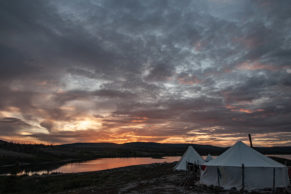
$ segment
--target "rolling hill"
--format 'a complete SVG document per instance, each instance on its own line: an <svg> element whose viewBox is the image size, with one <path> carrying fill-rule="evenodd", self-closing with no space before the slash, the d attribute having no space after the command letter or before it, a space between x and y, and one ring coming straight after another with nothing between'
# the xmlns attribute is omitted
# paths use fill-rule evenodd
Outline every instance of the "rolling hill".
<svg viewBox="0 0 291 194"><path fill-rule="evenodd" d="M147 142L135 142L122 144L108 143L78 143L58 145L27 144L20 144L2 141L0 139L0 165L22 164L28 163L30 164L67 162L72 161L77 161L108 157L152 157L175 156L181 156L190 144L166 144ZM191 144L201 155L205 155L209 154L214 155L219 155L228 148L208 145ZM257 147L255 149L264 154L291 154L291 147Z"/></svg>

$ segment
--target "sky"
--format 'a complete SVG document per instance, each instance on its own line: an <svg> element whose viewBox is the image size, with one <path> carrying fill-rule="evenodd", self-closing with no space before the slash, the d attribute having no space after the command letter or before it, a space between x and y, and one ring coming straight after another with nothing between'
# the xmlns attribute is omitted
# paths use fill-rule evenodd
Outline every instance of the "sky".
<svg viewBox="0 0 291 194"><path fill-rule="evenodd" d="M228 146L239 140L246 141L248 132L252 134L254 146L291 146L291 3L287 0L158 0L52 0L48 1L36 0L1 0L0 8L0 139L13 142L30 143L61 144L79 142L109 142L120 143L133 142L188 143Z"/></svg>

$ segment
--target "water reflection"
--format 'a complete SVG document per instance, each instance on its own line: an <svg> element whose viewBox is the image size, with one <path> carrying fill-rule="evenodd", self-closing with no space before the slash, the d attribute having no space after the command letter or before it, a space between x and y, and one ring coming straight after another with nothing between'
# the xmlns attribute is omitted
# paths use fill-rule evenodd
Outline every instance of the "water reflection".
<svg viewBox="0 0 291 194"><path fill-rule="evenodd" d="M181 158L179 156L176 156L172 157L165 157L161 159L149 158L105 158L88 161L80 163L72 163L64 165L57 169L51 172L70 173L87 172L92 171L96 171L108 169L116 168L135 165L156 163L169 162L172 162L177 161Z"/></svg>
<svg viewBox="0 0 291 194"><path fill-rule="evenodd" d="M11 175L11 174L19 176L24 175L29 175L37 174L39 175L57 173L73 173L86 172L103 170L122 167L135 165L156 163L171 162L180 160L180 156L170 156L159 159L153 158L114 158L103 158L82 162L78 163L58 164L47 165L35 166L15 167L7 168L0 169L0 175ZM291 159L291 155L267 155L270 156L274 156L289 159ZM202 156L203 160L207 156ZM214 155L213 158L217 158Z"/></svg>
<svg viewBox="0 0 291 194"><path fill-rule="evenodd" d="M51 164L33 165L16 166L4 167L0 167L0 175L15 175L19 176L24 175L30 175L28 176L35 174L41 175L44 174L50 174L53 170L57 169L63 165L65 164L63 163L57 163L55 164Z"/></svg>
<svg viewBox="0 0 291 194"><path fill-rule="evenodd" d="M286 159L291 160L291 155L277 155L273 154L269 154L266 156L279 157L277 158L282 158Z"/></svg>
<svg viewBox="0 0 291 194"><path fill-rule="evenodd" d="M60 173L73 173L86 172L103 170L122 167L134 165L147 164L155 163L172 162L180 160L180 156L170 156L159 159L153 158L102 158L83 162L77 163L71 163L55 166L28 166L21 168L18 167L6 169L0 169L0 175L15 175L19 176L24 175L28 175L30 176L36 174L41 175L45 174Z"/></svg>

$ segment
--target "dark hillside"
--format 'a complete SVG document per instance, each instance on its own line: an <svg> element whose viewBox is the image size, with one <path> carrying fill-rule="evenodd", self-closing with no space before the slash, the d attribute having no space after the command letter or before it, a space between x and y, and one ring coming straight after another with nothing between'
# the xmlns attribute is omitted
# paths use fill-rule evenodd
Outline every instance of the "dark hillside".
<svg viewBox="0 0 291 194"><path fill-rule="evenodd" d="M140 142L127 143L123 144L107 143L78 143L59 145L26 144L21 144L6 142L0 140L0 166L7 165L32 164L68 162L69 161L78 161L108 157L152 157L175 156L181 156L190 144L167 144ZM208 145L191 144L197 151L201 155L205 155L209 154L214 155L218 155L225 151L228 148L219 147ZM291 154L291 147L256 147L255 149L264 154Z"/></svg>

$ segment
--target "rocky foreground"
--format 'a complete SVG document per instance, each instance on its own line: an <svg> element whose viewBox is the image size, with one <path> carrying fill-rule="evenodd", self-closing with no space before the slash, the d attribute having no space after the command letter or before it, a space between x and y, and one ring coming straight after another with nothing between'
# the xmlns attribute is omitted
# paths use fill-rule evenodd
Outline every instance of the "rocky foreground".
<svg viewBox="0 0 291 194"><path fill-rule="evenodd" d="M237 191L223 191L221 188L207 187L200 185L195 185L194 183L185 172L172 171L175 163L163 163L161 164L139 165L95 172L80 173L72 174L57 174L37 176L22 176L18 177L14 176L6 177L0 177L0 193L72 193L76 194L83 193L81 194L98 193L108 194L115 193L129 193L133 194L142 193L155 193L159 194L166 193L181 193L198 194L221 193L219 194L241 193ZM263 193L271 193L271 191L266 191ZM278 191L278 193L285 193L282 191Z"/></svg>

